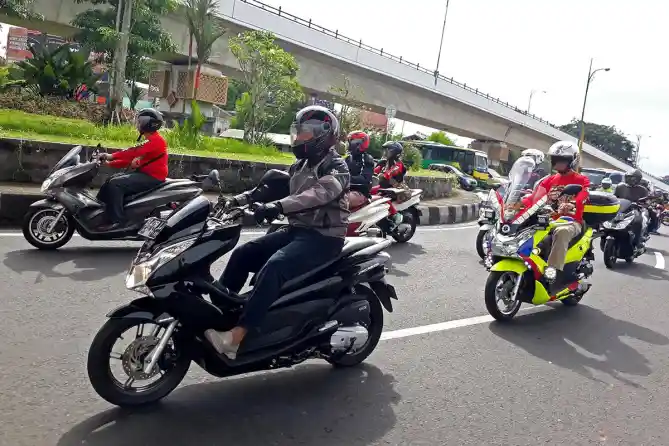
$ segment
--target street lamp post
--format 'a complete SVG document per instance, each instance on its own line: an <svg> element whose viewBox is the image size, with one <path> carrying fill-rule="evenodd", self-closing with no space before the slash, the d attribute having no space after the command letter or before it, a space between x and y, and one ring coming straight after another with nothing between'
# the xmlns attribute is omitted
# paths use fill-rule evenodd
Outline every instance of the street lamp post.
<svg viewBox="0 0 669 446"><path fill-rule="evenodd" d="M580 135L578 144L579 152L579 157L582 150L582 146L584 141L585 133L585 124L584 117L590 83L591 83L593 79L595 74L600 71L610 71L610 68L601 68L592 70L593 58L591 58L588 77L586 85L580 125L581 123ZM580 171L580 165L579 168Z"/></svg>
<svg viewBox="0 0 669 446"><path fill-rule="evenodd" d="M438 55L437 62L435 70L435 87L437 84L439 69L440 59L441 57L444 38L447 18L448 11L449 5L450 0L446 0L446 4L443 23Z"/></svg>
<svg viewBox="0 0 669 446"><path fill-rule="evenodd" d="M527 112L529 115L530 111L531 105L534 94L539 93L544 93L542 94L548 93L544 90L542 90L538 91L533 89L530 93L528 103Z"/></svg>
<svg viewBox="0 0 669 446"><path fill-rule="evenodd" d="M643 136L647 136L649 138L652 136L648 135L637 134L636 136L637 140L636 154L635 159L635 167L639 167L639 164L641 160L640 155L640 148L641 140Z"/></svg>

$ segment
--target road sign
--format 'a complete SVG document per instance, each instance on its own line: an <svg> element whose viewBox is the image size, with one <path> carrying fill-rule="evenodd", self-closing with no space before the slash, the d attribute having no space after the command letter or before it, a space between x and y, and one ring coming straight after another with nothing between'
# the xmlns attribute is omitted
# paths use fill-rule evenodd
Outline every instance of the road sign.
<svg viewBox="0 0 669 446"><path fill-rule="evenodd" d="M390 105L386 107L385 112L385 116L389 119L393 119L395 116L397 111L395 106L391 105Z"/></svg>

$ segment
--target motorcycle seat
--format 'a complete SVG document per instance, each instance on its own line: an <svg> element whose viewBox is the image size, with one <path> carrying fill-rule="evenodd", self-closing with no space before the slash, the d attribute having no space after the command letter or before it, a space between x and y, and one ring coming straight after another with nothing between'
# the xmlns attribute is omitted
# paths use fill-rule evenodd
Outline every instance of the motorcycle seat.
<svg viewBox="0 0 669 446"><path fill-rule="evenodd" d="M346 238L344 245L339 256L324 264L319 265L305 273L290 280L284 283L282 290L288 289L323 270L339 260L361 250L379 243L379 241L374 238L368 237L353 237L349 238Z"/></svg>
<svg viewBox="0 0 669 446"><path fill-rule="evenodd" d="M167 178L165 181L159 184L154 187L144 191L131 195L125 197L125 203L133 201L141 197L149 194L162 188L167 185L182 182L188 181L190 180L178 179L173 179Z"/></svg>

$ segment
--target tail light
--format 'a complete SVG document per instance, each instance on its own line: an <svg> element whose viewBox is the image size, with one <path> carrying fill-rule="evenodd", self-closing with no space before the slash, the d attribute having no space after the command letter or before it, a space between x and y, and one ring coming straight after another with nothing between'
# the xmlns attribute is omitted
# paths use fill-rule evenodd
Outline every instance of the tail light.
<svg viewBox="0 0 669 446"><path fill-rule="evenodd" d="M360 235L355 231L357 231L361 224L362 223L356 222L352 222L354 223L349 223L347 227L347 231L346 236L349 237L354 237Z"/></svg>
<svg viewBox="0 0 669 446"><path fill-rule="evenodd" d="M174 202L172 202L168 205L172 210L176 210L178 207L178 203Z"/></svg>

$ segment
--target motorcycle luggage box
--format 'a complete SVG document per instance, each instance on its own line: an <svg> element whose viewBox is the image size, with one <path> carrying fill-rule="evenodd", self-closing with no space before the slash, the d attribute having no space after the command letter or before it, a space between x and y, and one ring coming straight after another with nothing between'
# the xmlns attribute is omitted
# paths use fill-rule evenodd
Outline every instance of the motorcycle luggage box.
<svg viewBox="0 0 669 446"><path fill-rule="evenodd" d="M584 221L590 226L598 226L605 222L614 218L620 209L620 202L618 198L609 193L598 191L590 191L588 200L586 201L584 209Z"/></svg>

